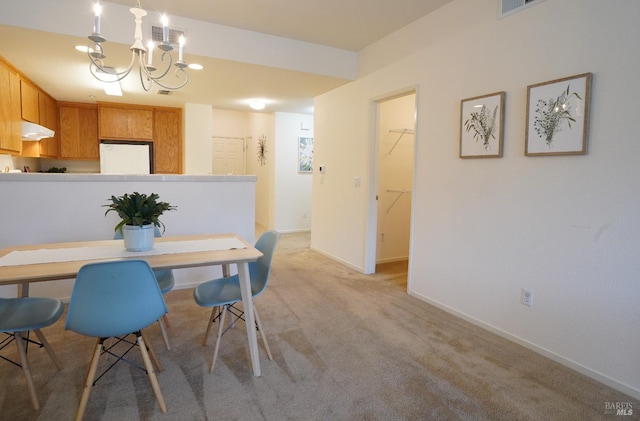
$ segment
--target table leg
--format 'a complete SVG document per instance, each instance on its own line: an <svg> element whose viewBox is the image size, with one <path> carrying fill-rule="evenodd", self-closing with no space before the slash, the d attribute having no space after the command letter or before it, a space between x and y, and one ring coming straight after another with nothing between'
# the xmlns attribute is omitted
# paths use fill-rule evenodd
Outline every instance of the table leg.
<svg viewBox="0 0 640 421"><path fill-rule="evenodd" d="M237 264L241 293L243 304L243 308L245 315L245 321L254 376L259 377L261 373L257 339L255 317L251 289L248 262L243 262Z"/></svg>
<svg viewBox="0 0 640 421"><path fill-rule="evenodd" d="M24 297L28 297L29 295L29 286L30 286L29 282L25 282L23 283L17 284L17 297L21 298Z"/></svg>

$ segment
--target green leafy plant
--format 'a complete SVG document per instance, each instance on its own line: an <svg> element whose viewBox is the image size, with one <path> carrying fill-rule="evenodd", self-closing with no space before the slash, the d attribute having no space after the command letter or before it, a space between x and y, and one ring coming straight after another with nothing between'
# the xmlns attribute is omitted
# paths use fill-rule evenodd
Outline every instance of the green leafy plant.
<svg viewBox="0 0 640 421"><path fill-rule="evenodd" d="M570 85L568 85L566 90L564 91L555 99L551 98L547 100L538 100L536 105L534 123L534 128L539 137L545 139L547 144L551 149L554 136L562 130L562 124L565 120L571 129L571 123L576 121L571 114L571 98L575 96L578 100L583 100L576 92L570 93Z"/></svg>
<svg viewBox="0 0 640 421"><path fill-rule="evenodd" d="M102 206L108 207L105 216L112 211L116 212L120 216L121 220L116 226L115 231L121 230L124 225L144 226L142 225L152 224L160 228L164 233L165 226L158 218L165 212L174 210L178 208L166 202L159 201L159 195L154 193L148 195L135 192L130 194L125 194L121 196L112 196L108 199L111 203Z"/></svg>
<svg viewBox="0 0 640 421"><path fill-rule="evenodd" d="M491 147L489 142L491 138L495 139L496 121L498 106L495 107L492 114L489 109L483 104L479 112L472 112L469 118L465 121L464 125L467 132L473 129L473 137L475 141L482 140L485 151Z"/></svg>

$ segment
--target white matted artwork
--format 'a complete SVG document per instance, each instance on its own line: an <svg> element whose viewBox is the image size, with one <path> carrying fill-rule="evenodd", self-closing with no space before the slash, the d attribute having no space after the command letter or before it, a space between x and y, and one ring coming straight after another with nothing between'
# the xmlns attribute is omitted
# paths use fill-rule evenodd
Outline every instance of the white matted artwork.
<svg viewBox="0 0 640 421"><path fill-rule="evenodd" d="M308 173L312 172L313 164L313 137L299 137L298 142L298 171L302 173Z"/></svg>
<svg viewBox="0 0 640 421"><path fill-rule="evenodd" d="M525 142L525 156L560 155L579 155L587 153L587 143L591 73L587 73L528 86L527 105L527 124Z"/></svg>
<svg viewBox="0 0 640 421"><path fill-rule="evenodd" d="M503 125L505 92L498 92L490 94L461 100L460 158L482 158L501 157L503 153Z"/></svg>

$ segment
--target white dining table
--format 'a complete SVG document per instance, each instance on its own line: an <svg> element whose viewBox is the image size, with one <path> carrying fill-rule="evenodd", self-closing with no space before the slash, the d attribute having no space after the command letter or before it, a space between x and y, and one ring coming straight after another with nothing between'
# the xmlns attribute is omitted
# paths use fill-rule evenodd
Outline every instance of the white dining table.
<svg viewBox="0 0 640 421"><path fill-rule="evenodd" d="M0 285L18 285L19 296L28 296L30 283L75 278L80 268L89 263L112 260L135 259L145 260L155 270L188 268L215 265L221 265L225 268L232 264L236 264L239 277L251 360L254 376L259 377L261 373L257 341L255 318L249 275L249 263L261 258L262 253L253 246L235 234L204 234L205 235L170 236L155 238L154 248L146 252L129 252L124 249L123 240L110 240L52 243L13 246L0 249Z"/></svg>

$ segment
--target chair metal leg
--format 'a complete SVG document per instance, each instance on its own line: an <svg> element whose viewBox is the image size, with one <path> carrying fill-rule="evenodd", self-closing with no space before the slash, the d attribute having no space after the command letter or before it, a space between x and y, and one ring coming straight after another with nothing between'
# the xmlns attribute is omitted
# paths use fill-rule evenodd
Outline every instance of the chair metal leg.
<svg viewBox="0 0 640 421"><path fill-rule="evenodd" d="M63 366L55 354L52 348L42 333L40 329L35 329L34 331L39 340L44 347L47 352L59 371L63 369Z"/></svg>
<svg viewBox="0 0 640 421"><path fill-rule="evenodd" d="M146 344L145 352L148 348L148 353L150 356L158 372L162 372L163 368L150 340L149 340L148 336L145 331L141 331L141 335L144 339L144 340Z"/></svg>
<svg viewBox="0 0 640 421"><path fill-rule="evenodd" d="M147 372L149 378L155 395L161 410L164 414L167 411L165 402L162 394L160 388L149 354L147 351L147 346L143 337L145 335L141 334L137 339L138 343L142 356Z"/></svg>
<svg viewBox="0 0 640 421"><path fill-rule="evenodd" d="M93 356L92 357L89 369L86 379L83 392L77 414L76 415L76 421L81 421L84 415L95 377L99 361L103 346L103 339L99 338L96 343Z"/></svg>
<svg viewBox="0 0 640 421"><path fill-rule="evenodd" d="M262 327L262 326L258 313L257 309L254 304L254 312L257 326L264 344L267 355L269 359L270 360L274 360L273 359L269 346L267 342L266 335Z"/></svg>
<svg viewBox="0 0 640 421"><path fill-rule="evenodd" d="M209 372L212 373L217 359L219 348L221 337L223 333L225 317L226 312L225 311L227 306L224 306L222 310L221 309L221 314L219 322L218 332L216 341L214 349L214 353L212 361L210 367Z"/></svg>
<svg viewBox="0 0 640 421"><path fill-rule="evenodd" d="M165 344L167 350L171 350L170 345L165 326L164 320L165 319L161 318L157 320L163 337Z"/></svg>
<svg viewBox="0 0 640 421"><path fill-rule="evenodd" d="M211 327L214 321L218 314L219 308L218 306L217 306L213 308L210 316L202 343L202 346L205 346L210 332Z"/></svg>
<svg viewBox="0 0 640 421"><path fill-rule="evenodd" d="M40 408L38 399L34 385L29 364L27 358L26 352L25 341L23 337L21 332L15 332L14 335L15 340L20 358L21 364L33 407L36 411Z"/></svg>

